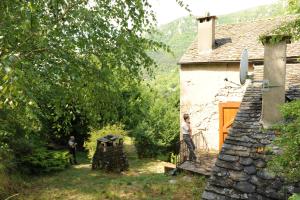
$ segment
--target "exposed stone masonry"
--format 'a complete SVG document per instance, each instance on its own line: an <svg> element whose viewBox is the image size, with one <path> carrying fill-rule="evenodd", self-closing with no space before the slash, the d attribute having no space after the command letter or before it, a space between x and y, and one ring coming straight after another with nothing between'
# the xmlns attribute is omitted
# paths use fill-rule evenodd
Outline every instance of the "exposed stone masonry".
<svg viewBox="0 0 300 200"><path fill-rule="evenodd" d="M238 113L228 136L225 141L214 167L210 178L202 197L205 200L249 199L261 200L286 199L296 189L300 187L300 184L289 185L285 183L282 177L278 177L266 171L266 163L269 157L262 150L274 140L275 135L272 131L262 132L260 123L262 98L261 84L254 81L262 80L262 66L255 67L253 84L248 86L244 96ZM300 97L300 65L287 65L287 95L292 100Z"/></svg>
<svg viewBox="0 0 300 200"><path fill-rule="evenodd" d="M203 144L202 148L206 148L208 141L208 135L211 134L216 134L215 131L218 130L219 122L219 112L218 105L219 107L219 102L224 102L233 101L240 102L242 99L246 89L246 86L237 86L231 83L229 83L224 87L219 89L218 93L216 94L215 95L213 101L209 103L201 105L194 105L190 106L190 110L191 118L193 119L197 119L197 121L192 128L194 133L202 133L204 141L199 141Z"/></svg>

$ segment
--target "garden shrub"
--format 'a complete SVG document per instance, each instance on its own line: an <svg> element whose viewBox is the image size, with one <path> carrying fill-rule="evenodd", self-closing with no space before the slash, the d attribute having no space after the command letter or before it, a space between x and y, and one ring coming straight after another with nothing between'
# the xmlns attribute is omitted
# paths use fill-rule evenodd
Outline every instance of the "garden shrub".
<svg viewBox="0 0 300 200"><path fill-rule="evenodd" d="M27 174L40 174L52 172L59 171L63 170L69 166L69 153L66 151L51 151L41 147L36 149L30 155L26 155L20 158L19 164L18 164L20 169Z"/></svg>
<svg viewBox="0 0 300 200"><path fill-rule="evenodd" d="M284 123L275 126L274 129L278 131L279 133L273 144L281 149L281 153L273 155L271 160L268 164L269 168L274 172L286 178L291 181L299 181L300 179L300 119L300 100L296 101L293 101L282 106L281 111L284 117L285 121Z"/></svg>
<svg viewBox="0 0 300 200"><path fill-rule="evenodd" d="M155 142L154 134L153 133L147 123L140 123L133 133L135 145L139 158L150 157L154 157L161 153L162 152L162 148L158 145Z"/></svg>
<svg viewBox="0 0 300 200"><path fill-rule="evenodd" d="M5 199L10 196L14 194L18 193L23 189L26 184L22 178L18 173L16 170L16 163L14 160L14 152L10 149L8 144L4 143L0 138L0 199ZM0 137L6 135L6 133L2 131L0 131Z"/></svg>
<svg viewBox="0 0 300 200"><path fill-rule="evenodd" d="M175 153L179 150L177 150L179 139L179 133L177 129L173 132L163 129L156 128L151 128L150 124L146 122L141 122L133 132L133 135L136 149L137 149L138 156L141 158L146 157L156 157L161 154L166 155L173 153ZM167 125L164 126L168 127Z"/></svg>
<svg viewBox="0 0 300 200"><path fill-rule="evenodd" d="M300 200L300 194L295 194L290 197L289 196L289 200Z"/></svg>
<svg viewBox="0 0 300 200"><path fill-rule="evenodd" d="M92 130L90 133L90 137L86 142L85 140L84 146L88 151L88 155L90 159L92 158L95 152L97 144L97 139L109 134L119 135L120 136L125 136L128 134L127 131L124 130L124 125L120 124L116 124L112 125L108 125L103 128L100 130Z"/></svg>
<svg viewBox="0 0 300 200"><path fill-rule="evenodd" d="M32 136L29 138L24 134L24 130L22 132L10 135L10 139L2 137L6 143L0 141L0 160L3 165L8 173L13 174L20 172L23 174L41 174L49 172L57 171L65 169L68 165L69 161L67 151L52 151L46 148L46 144L40 136ZM28 135L31 133L27 133Z"/></svg>
<svg viewBox="0 0 300 200"><path fill-rule="evenodd" d="M150 83L151 87L144 87L142 91L142 96L145 98L146 104L144 108L144 116L139 119L135 128L132 133L139 157L155 157L161 154L167 155L171 153L176 153L179 140L179 88L178 77L174 75L178 71L175 71L168 75L157 77L154 83Z"/></svg>

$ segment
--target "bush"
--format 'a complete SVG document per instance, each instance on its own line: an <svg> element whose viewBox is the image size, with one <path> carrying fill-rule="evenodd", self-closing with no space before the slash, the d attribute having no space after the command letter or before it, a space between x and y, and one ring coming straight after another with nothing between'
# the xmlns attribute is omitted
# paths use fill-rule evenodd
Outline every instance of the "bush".
<svg viewBox="0 0 300 200"><path fill-rule="evenodd" d="M12 195L20 192L26 184L20 175L17 173L16 168L16 162L14 162L14 154L12 150L10 149L8 144L4 143L0 140L0 199L5 199L8 197ZM0 137L4 135L5 135L4 132L0 131ZM10 173L13 172L15 173Z"/></svg>
<svg viewBox="0 0 300 200"><path fill-rule="evenodd" d="M151 129L147 123L143 122L141 123L140 123L134 131L133 133L134 141L138 156L140 157L138 158L149 157L154 157L161 153L162 152L162 148L155 142L156 140L154 137L154 133Z"/></svg>
<svg viewBox="0 0 300 200"><path fill-rule="evenodd" d="M281 108L285 121L285 123L276 126L273 128L280 133L276 138L274 142L275 145L280 148L282 152L279 154L273 155L272 160L268 164L269 168L274 172L280 175L285 177L291 181L300 181L300 159L299 161L300 155L300 100L294 101L286 104Z"/></svg>
<svg viewBox="0 0 300 200"><path fill-rule="evenodd" d="M30 155L26 155L20 158L19 163L19 169L26 173L27 174L40 174L58 171L60 171L68 167L69 165L69 156L68 152L64 151L51 151L44 148L41 147L36 149Z"/></svg>
<svg viewBox="0 0 300 200"><path fill-rule="evenodd" d="M45 144L37 137L27 138L23 135L24 131L20 131L20 132L16 134L12 133L8 133L0 130L0 199L5 199L17 193L21 193L24 188L28 186L25 180L27 174L39 174L61 170L65 169L68 165L68 152L60 152L50 151L43 147Z"/></svg>
<svg viewBox="0 0 300 200"><path fill-rule="evenodd" d="M90 133L90 138L84 143L84 147L88 150L88 157L91 159L93 156L95 152L97 144L97 139L109 134L119 135L121 136L125 136L128 134L124 129L124 125L120 124L117 124L113 125L108 125L103 128L100 130L92 130Z"/></svg>
<svg viewBox="0 0 300 200"><path fill-rule="evenodd" d="M155 121L149 122L145 121L141 122L133 132L133 135L137 152L139 157L155 157L161 154L168 154L172 152L176 152L179 140L179 130L174 130L169 126L173 126L177 129L179 127L165 123L169 119L163 118L159 121ZM158 128L158 123L165 127ZM176 118L173 124L176 124Z"/></svg>
<svg viewBox="0 0 300 200"><path fill-rule="evenodd" d="M18 134L15 135L11 134L9 140L5 138L6 143L1 143L0 139L0 160L3 165L8 173L13 174L20 172L24 174L39 174L56 171L63 170L68 166L69 162L69 157L67 151L53 151L49 150L45 147L46 143L38 136L31 136L31 138L26 138L26 136Z"/></svg>
<svg viewBox="0 0 300 200"><path fill-rule="evenodd" d="M139 120L137 125L132 134L135 140L135 144L139 157L154 157L160 154L168 154L172 152L176 152L179 140L179 96L178 77L171 73L171 74L162 76L157 78L150 88L147 87L143 88L142 96L148 101L145 106L144 110L144 116ZM176 71L173 73L177 73Z"/></svg>
<svg viewBox="0 0 300 200"><path fill-rule="evenodd" d="M300 194L295 194L290 197L289 196L289 200L300 200Z"/></svg>

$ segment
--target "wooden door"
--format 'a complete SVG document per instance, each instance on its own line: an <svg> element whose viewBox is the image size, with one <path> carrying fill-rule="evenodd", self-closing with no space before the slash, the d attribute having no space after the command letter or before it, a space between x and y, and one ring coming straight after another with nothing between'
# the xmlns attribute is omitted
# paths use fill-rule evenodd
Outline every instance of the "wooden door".
<svg viewBox="0 0 300 200"><path fill-rule="evenodd" d="M231 127L233 123L235 117L238 111L240 104L240 102L226 102L222 103L219 103L219 150L221 150L223 144L227 135L228 135L229 130Z"/></svg>

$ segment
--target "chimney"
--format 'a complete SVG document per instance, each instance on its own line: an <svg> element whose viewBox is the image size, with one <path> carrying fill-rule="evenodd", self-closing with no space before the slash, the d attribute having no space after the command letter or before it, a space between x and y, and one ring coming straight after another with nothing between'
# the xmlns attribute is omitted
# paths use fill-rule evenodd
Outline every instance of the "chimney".
<svg viewBox="0 0 300 200"><path fill-rule="evenodd" d="M210 16L208 12L207 16L197 18L198 22L198 49L199 53L202 53L209 52L214 48L215 44L215 20L218 18L215 16Z"/></svg>
<svg viewBox="0 0 300 200"><path fill-rule="evenodd" d="M287 43L290 43L290 36L275 35L277 36L273 36L266 36L263 43L264 45L264 87L262 95L262 119L263 127L268 128L276 123L280 122L282 120L282 116L279 110L280 106L285 103L285 87L286 65L286 51ZM277 41L275 44L272 44L272 38L276 37Z"/></svg>

